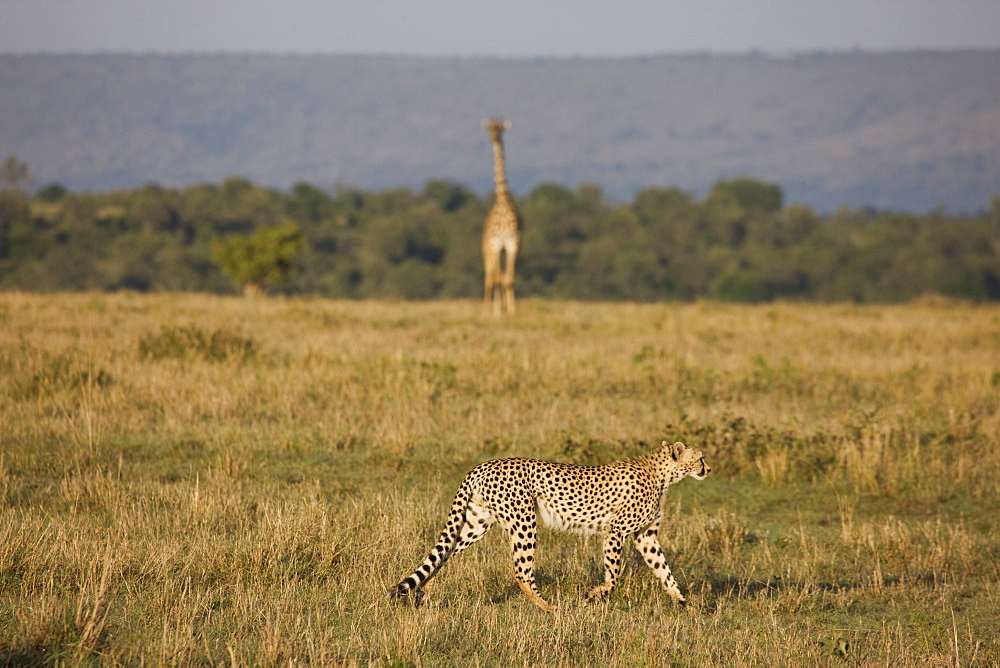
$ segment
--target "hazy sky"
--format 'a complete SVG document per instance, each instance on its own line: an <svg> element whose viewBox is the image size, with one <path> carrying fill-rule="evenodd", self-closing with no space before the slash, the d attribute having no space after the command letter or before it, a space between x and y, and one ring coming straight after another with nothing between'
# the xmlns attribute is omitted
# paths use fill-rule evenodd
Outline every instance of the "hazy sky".
<svg viewBox="0 0 1000 668"><path fill-rule="evenodd" d="M518 57L642 55L698 51L743 53L755 48L769 52L861 49L871 51L910 49L1000 48L1000 0L782 0L760 1L712 0L97 0L0 0L0 53L191 53L238 52L445 55Z"/></svg>

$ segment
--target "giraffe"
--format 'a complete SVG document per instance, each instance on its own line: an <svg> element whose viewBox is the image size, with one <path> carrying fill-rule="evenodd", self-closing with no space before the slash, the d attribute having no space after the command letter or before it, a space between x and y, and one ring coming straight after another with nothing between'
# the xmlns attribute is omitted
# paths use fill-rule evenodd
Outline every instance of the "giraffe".
<svg viewBox="0 0 1000 668"><path fill-rule="evenodd" d="M482 123L491 138L494 157L495 189L496 194L495 201L485 220L482 241L485 276L483 309L488 311L491 301L495 315L503 313L513 314L515 310L514 289L514 269L520 242L520 218L514 206L506 184L502 135L510 126L509 122L498 119L492 119Z"/></svg>

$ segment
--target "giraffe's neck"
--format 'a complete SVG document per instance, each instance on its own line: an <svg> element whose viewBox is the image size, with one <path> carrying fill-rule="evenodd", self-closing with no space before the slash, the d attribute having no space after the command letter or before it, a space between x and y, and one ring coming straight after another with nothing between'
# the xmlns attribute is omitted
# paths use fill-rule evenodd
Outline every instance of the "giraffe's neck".
<svg viewBox="0 0 1000 668"><path fill-rule="evenodd" d="M495 180L496 193L498 197L507 195L508 191L505 173L503 147L501 141L498 140L493 142Z"/></svg>

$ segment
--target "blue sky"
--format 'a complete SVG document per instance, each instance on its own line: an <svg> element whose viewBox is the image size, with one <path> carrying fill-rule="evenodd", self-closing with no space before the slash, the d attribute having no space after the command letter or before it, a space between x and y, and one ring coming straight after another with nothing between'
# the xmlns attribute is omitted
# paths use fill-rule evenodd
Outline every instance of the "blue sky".
<svg viewBox="0 0 1000 668"><path fill-rule="evenodd" d="M743 53L755 49L771 53L814 51L986 48L1000 48L1000 2L993 0L775 0L767 2L723 0L219 0L0 0L0 53L214 53L227 52L386 54L436 56L557 57L646 55L684 52Z"/></svg>

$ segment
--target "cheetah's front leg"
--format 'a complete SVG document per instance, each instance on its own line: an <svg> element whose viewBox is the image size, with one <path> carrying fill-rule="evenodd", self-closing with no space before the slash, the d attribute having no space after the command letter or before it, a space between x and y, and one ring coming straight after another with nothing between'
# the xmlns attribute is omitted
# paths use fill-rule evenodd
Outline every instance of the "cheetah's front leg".
<svg viewBox="0 0 1000 668"><path fill-rule="evenodd" d="M635 548L642 556L645 563L656 575L673 600L681 606L686 606L686 599L682 594L665 560L658 538L659 518L648 527L636 535L634 541Z"/></svg>
<svg viewBox="0 0 1000 668"><path fill-rule="evenodd" d="M621 570L621 559L623 540L624 535L610 529L604 534L603 547L605 574L604 582L590 589L586 596L587 600L593 600L604 596L612 591L615 586Z"/></svg>

